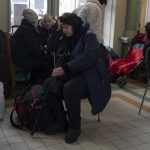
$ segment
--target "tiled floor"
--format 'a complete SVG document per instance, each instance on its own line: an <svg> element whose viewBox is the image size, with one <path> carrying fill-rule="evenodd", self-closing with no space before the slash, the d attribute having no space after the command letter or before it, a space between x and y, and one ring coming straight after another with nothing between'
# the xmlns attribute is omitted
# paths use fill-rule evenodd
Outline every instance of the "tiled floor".
<svg viewBox="0 0 150 150"><path fill-rule="evenodd" d="M29 132L15 129L10 125L9 116L11 108L7 108L7 111L5 115L5 119L0 122L0 150L150 150L150 114L149 112L150 108L148 105L147 108L148 112L142 111L142 115L138 115L138 111L139 101L141 101L142 93L143 95L144 88L143 84L137 84L131 81L127 85L124 89L121 89L116 86L112 85L113 92L112 97L109 103L103 113L101 113L101 122L97 122L97 116L92 116L90 113L90 106L87 100L82 100L82 133L77 142L73 144L66 144L64 141L64 134L58 134L54 136L47 136L42 133L35 133L34 137L30 136ZM147 96L147 102L149 99Z"/></svg>

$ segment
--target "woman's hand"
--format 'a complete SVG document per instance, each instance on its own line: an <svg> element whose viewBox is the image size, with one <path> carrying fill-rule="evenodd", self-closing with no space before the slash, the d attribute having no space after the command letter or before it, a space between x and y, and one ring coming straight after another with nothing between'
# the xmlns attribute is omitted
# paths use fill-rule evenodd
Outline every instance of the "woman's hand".
<svg viewBox="0 0 150 150"><path fill-rule="evenodd" d="M65 73L62 67L57 67L59 68L54 68L52 74L52 76L61 76L65 74Z"/></svg>

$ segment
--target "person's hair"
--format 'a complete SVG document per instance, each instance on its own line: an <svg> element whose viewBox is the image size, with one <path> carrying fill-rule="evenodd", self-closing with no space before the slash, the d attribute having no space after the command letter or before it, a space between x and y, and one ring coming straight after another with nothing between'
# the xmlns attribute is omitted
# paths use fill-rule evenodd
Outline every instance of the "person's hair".
<svg viewBox="0 0 150 150"><path fill-rule="evenodd" d="M101 5L105 4L106 5L107 4L107 0L98 0Z"/></svg>
<svg viewBox="0 0 150 150"><path fill-rule="evenodd" d="M78 29L79 31L81 27L83 22L81 18L75 14L73 13L64 13L63 15L58 18L62 24L64 24L71 25L74 32L78 31Z"/></svg>
<svg viewBox="0 0 150 150"><path fill-rule="evenodd" d="M51 21L52 18L53 17L48 14L44 14L46 15L43 15L42 20L43 22L45 18L49 18Z"/></svg>
<svg viewBox="0 0 150 150"><path fill-rule="evenodd" d="M150 22L147 22L146 27L145 25L145 30L147 34L147 37L150 41Z"/></svg>

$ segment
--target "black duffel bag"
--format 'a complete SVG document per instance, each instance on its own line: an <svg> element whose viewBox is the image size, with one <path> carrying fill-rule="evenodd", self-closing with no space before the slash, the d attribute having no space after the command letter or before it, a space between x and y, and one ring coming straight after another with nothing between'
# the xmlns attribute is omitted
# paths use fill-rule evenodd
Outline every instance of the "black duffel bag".
<svg viewBox="0 0 150 150"><path fill-rule="evenodd" d="M45 92L42 85L36 85L29 87L20 95L16 96L14 104L14 107L11 113L10 118L11 124L15 127L20 129L27 128L31 130L31 135L33 135L34 131L40 131L48 127L54 123L55 118L47 102L46 101L47 91L45 94ZM19 123L15 123L13 115L16 110L17 118L19 121Z"/></svg>

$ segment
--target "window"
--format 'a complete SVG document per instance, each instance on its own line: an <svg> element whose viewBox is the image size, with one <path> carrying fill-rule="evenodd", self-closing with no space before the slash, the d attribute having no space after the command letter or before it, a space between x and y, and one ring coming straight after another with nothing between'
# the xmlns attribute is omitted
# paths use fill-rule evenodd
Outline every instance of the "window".
<svg viewBox="0 0 150 150"><path fill-rule="evenodd" d="M59 8L59 15L61 15L66 12L71 12L75 9L82 5L87 1L85 0L60 0L59 3L60 1Z"/></svg>
<svg viewBox="0 0 150 150"><path fill-rule="evenodd" d="M22 11L26 8L28 8L33 9L38 15L40 19L42 15L46 13L47 13L47 0L11 0L11 26L14 25L20 25L22 18Z"/></svg>
<svg viewBox="0 0 150 150"><path fill-rule="evenodd" d="M150 1L147 1L147 9L146 22L150 22Z"/></svg>

